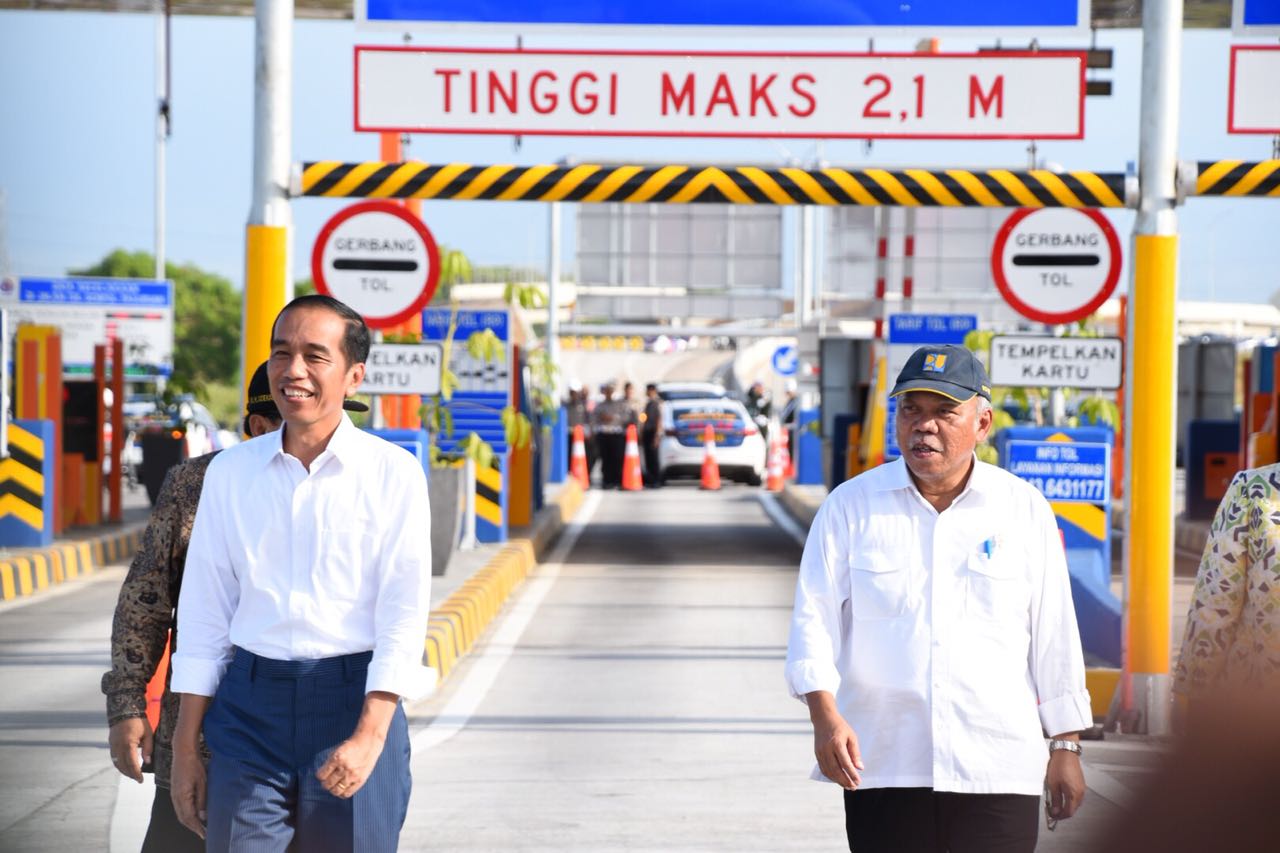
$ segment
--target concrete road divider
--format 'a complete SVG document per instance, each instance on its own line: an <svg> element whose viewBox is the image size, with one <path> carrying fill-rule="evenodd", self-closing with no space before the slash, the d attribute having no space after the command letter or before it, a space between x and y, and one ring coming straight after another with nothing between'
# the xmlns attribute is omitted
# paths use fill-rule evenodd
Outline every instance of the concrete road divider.
<svg viewBox="0 0 1280 853"><path fill-rule="evenodd" d="M513 538L481 568L431 611L424 647L424 661L436 670L440 681L444 681L470 651L499 613L510 595L536 567L538 556L546 551L567 523L576 514L583 500L583 491L576 480L569 479L562 486L557 498L539 513L523 538Z"/></svg>

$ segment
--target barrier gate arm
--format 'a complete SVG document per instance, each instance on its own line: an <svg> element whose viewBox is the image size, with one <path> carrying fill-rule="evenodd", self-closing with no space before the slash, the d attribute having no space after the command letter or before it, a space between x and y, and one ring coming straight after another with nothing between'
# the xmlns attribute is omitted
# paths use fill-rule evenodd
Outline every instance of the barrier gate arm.
<svg viewBox="0 0 1280 853"><path fill-rule="evenodd" d="M1123 174L1081 171L922 169L903 170L824 168L699 167L683 165L495 165L320 161L295 164L291 189L294 196L361 198L393 198L600 203L707 203L857 206L1041 207L1108 208L1135 207L1137 202L1137 178ZM1226 160L1181 164L1178 184L1184 196L1280 197L1280 163L1279 159L1253 162Z"/></svg>
<svg viewBox="0 0 1280 853"><path fill-rule="evenodd" d="M623 165L490 165L320 161L295 164L291 189L294 196L568 202L687 203L859 206L1043 207L1096 207L1119 208L1136 204L1137 180L1120 173L939 169L762 168L753 166Z"/></svg>

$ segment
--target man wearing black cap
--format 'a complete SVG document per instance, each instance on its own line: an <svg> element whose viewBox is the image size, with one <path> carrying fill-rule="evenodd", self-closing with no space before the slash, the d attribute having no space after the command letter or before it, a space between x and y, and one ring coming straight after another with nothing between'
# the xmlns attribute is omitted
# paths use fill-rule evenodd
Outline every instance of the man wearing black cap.
<svg viewBox="0 0 1280 853"><path fill-rule="evenodd" d="M980 362L963 347L933 345L912 353L890 394L898 399L895 430L902 457L843 483L828 496L811 526L800 567L786 668L789 691L808 705L815 736L816 779L829 779L844 788L845 823L851 851L1032 851L1036 844L1040 794L1045 793L1048 825L1074 814L1085 794L1077 732L1091 725L1091 711L1064 553L1052 509L1036 489L1005 471L977 460L974 450L991 429L990 383Z"/></svg>
<svg viewBox="0 0 1280 853"><path fill-rule="evenodd" d="M178 646L175 613L190 536L205 473L217 451L181 463L168 471L139 548L121 588L113 620L112 641L112 670L102 677L102 691L106 694L111 762L122 775L142 783L144 766L155 771L157 791L143 848L144 853L167 851L204 851L204 841L177 821L169 792L173 734L179 698L166 687L161 700L159 723L153 735L147 717L146 687L161 662L166 644ZM244 433L254 438L280 428L281 416L271 397L265 361L255 372L248 386Z"/></svg>

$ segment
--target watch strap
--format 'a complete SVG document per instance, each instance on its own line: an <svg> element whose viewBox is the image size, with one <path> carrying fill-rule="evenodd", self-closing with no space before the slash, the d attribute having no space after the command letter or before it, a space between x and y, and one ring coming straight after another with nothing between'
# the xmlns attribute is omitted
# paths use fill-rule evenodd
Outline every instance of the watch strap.
<svg viewBox="0 0 1280 853"><path fill-rule="evenodd" d="M1050 752L1060 750L1064 750L1072 752L1079 756L1082 756L1083 751L1079 743L1070 740L1058 739L1051 739L1049 742L1049 748Z"/></svg>

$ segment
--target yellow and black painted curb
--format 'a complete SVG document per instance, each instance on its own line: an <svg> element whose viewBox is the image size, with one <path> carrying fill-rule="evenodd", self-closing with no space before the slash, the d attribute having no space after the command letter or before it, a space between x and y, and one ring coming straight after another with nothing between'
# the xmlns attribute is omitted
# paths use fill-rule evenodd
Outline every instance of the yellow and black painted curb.
<svg viewBox="0 0 1280 853"><path fill-rule="evenodd" d="M45 447L42 437L33 433L12 422L8 429L8 457L0 461L0 518L11 515L30 527L38 534L45 529L46 484L44 475L45 459Z"/></svg>
<svg viewBox="0 0 1280 853"><path fill-rule="evenodd" d="M87 576L106 566L132 557L139 547L145 524L135 525L78 541L65 541L49 547L0 558L0 600L7 601L36 594L64 583Z"/></svg>
<svg viewBox="0 0 1280 853"><path fill-rule="evenodd" d="M1004 207L1091 207L1120 208L1136 203L1136 181L1123 174L1082 171L925 169L765 168L750 166L632 165L495 165L320 161L301 163L291 188L295 196L362 198L393 198L600 203L714 203L780 205Z"/></svg>
<svg viewBox="0 0 1280 853"><path fill-rule="evenodd" d="M1280 158L1257 162L1229 160L1200 162L1196 163L1196 180L1193 194L1197 196L1264 197L1280 198Z"/></svg>
<svg viewBox="0 0 1280 853"><path fill-rule="evenodd" d="M563 527L576 513L583 500L583 492L575 481L569 480L564 485L556 501L558 517L553 515L550 523L536 526L529 537L512 539L482 568L478 570L431 611L424 646L424 662L436 670L440 681L448 677L500 612L507 599L537 565L537 559Z"/></svg>

